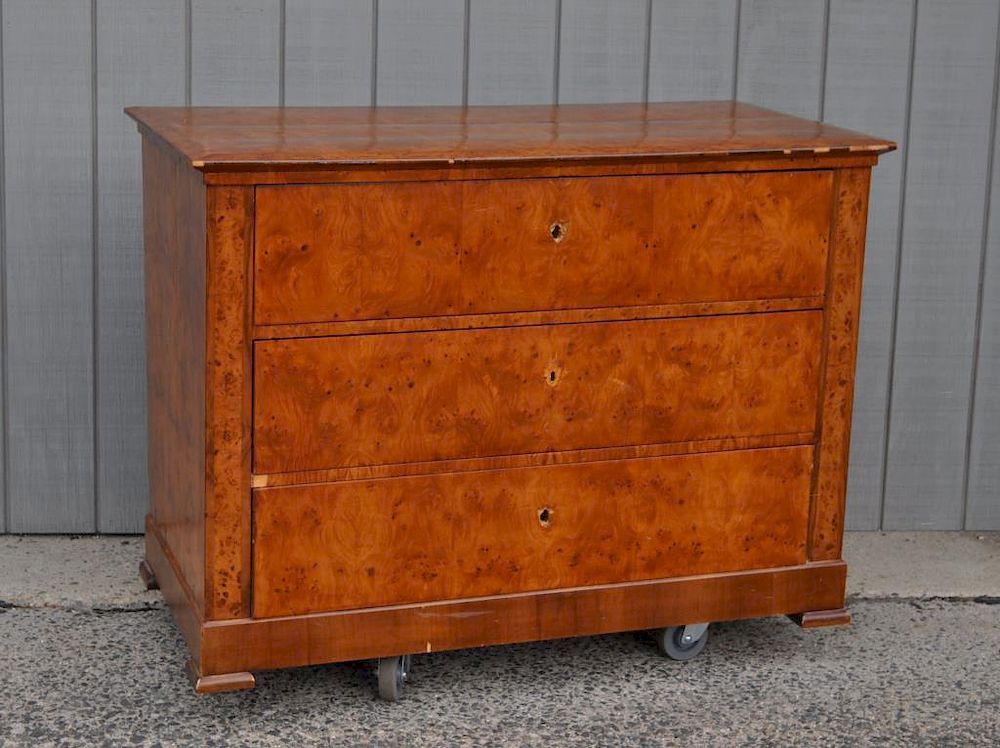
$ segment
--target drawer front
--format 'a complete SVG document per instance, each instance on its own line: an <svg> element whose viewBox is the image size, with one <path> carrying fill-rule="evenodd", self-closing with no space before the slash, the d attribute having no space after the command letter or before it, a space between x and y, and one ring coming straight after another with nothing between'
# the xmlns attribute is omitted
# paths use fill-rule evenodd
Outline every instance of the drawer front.
<svg viewBox="0 0 1000 748"><path fill-rule="evenodd" d="M707 439L812 432L815 428L822 319L821 311L745 315L264 341L255 344L254 425L254 470L266 473L689 441Z"/></svg>
<svg viewBox="0 0 1000 748"><path fill-rule="evenodd" d="M263 489L254 492L254 616L265 617L733 571L805 563L812 447L803 446L505 470L461 473Z"/></svg>
<svg viewBox="0 0 1000 748"><path fill-rule="evenodd" d="M823 292L832 203L832 178L829 171L814 172L620 177L262 187L256 191L254 315L258 325L314 322L820 296Z"/></svg>

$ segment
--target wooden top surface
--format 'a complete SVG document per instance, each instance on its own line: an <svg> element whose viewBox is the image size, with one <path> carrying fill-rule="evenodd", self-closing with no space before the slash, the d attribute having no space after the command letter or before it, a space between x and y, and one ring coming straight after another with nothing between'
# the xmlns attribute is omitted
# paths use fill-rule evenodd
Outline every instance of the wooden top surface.
<svg viewBox="0 0 1000 748"><path fill-rule="evenodd" d="M741 155L780 156L864 152L876 155L895 149L893 142L743 103L729 101L638 104L563 105L555 106L234 108L199 107L136 107L125 109L145 133L154 135L181 153L195 168L207 171L254 171L279 168L317 168L359 165L431 164L620 159L705 159Z"/></svg>

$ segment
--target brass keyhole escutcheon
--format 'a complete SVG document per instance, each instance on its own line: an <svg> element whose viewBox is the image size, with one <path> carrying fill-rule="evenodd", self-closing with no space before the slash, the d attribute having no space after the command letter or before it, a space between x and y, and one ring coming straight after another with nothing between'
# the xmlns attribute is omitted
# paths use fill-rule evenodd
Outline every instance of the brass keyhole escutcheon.
<svg viewBox="0 0 1000 748"><path fill-rule="evenodd" d="M561 242L565 237L567 232L565 225L559 222L555 222L550 226L549 233L553 240L557 243Z"/></svg>
<svg viewBox="0 0 1000 748"><path fill-rule="evenodd" d="M544 379L547 385L553 388L557 386L562 376L563 372L562 367L555 362L551 362L548 367L544 370Z"/></svg>
<svg viewBox="0 0 1000 748"><path fill-rule="evenodd" d="M544 527L549 527L551 523L552 519L552 510L547 507L542 507L538 512L538 519L540 524Z"/></svg>

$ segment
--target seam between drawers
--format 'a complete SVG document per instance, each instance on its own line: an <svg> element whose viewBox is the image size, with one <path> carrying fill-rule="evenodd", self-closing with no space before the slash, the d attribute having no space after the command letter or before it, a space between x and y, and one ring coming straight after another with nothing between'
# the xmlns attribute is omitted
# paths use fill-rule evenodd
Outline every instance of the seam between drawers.
<svg viewBox="0 0 1000 748"><path fill-rule="evenodd" d="M515 311L462 315L432 315L360 320L322 321L253 325L253 339L255 343L272 340L288 340L323 337L344 337L425 332L462 331L511 327L535 327L560 325L690 318L694 317L735 316L750 314L771 314L823 310L826 300L825 293L812 296L687 303L663 305L577 307L555 310ZM412 329L378 329L389 325L408 325L413 325ZM595 318L575 319L574 315L597 314ZM517 319L526 316L538 316L544 319L522 321ZM437 320L453 322L435 325ZM337 328L349 328L346 332L337 332ZM431 323L426 326L419 326L420 321ZM292 334L281 334L282 330L288 330ZM361 328L352 332L351 327ZM740 308L750 304L752 308ZM294 328L308 328L300 331Z"/></svg>
<svg viewBox="0 0 1000 748"><path fill-rule="evenodd" d="M487 472L597 463L603 462L674 457L728 452L815 446L815 432L789 432L791 433L749 437L734 437L684 442L666 442L572 450L510 454L485 457L459 458L428 461L390 463L381 465L251 474L251 486L253 490L320 483L388 480L421 476ZM530 458L543 458L549 455L563 458L552 461L533 462ZM491 460L499 462L507 460L521 460L523 464L486 464ZM352 475L350 471L364 472L369 470L386 474ZM644 454L621 454L630 450L650 450ZM288 481L269 482L275 476L289 477ZM454 463L475 463L464 469ZM733 440L739 440L741 445L728 444ZM445 470L433 470L443 465Z"/></svg>

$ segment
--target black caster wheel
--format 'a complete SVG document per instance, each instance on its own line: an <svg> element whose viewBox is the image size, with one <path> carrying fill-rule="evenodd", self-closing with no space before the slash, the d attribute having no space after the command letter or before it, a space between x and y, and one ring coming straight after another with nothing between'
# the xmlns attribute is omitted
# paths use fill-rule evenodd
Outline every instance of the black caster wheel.
<svg viewBox="0 0 1000 748"><path fill-rule="evenodd" d="M411 659L410 654L396 657L382 658L378 659L378 686L380 698L386 701L395 702L399 701L402 697L403 686L408 677Z"/></svg>
<svg viewBox="0 0 1000 748"><path fill-rule="evenodd" d="M699 654L704 648L708 639L708 624L691 624L693 625L669 627L659 630L655 633L656 642L661 653L674 660L681 661L690 660Z"/></svg>

